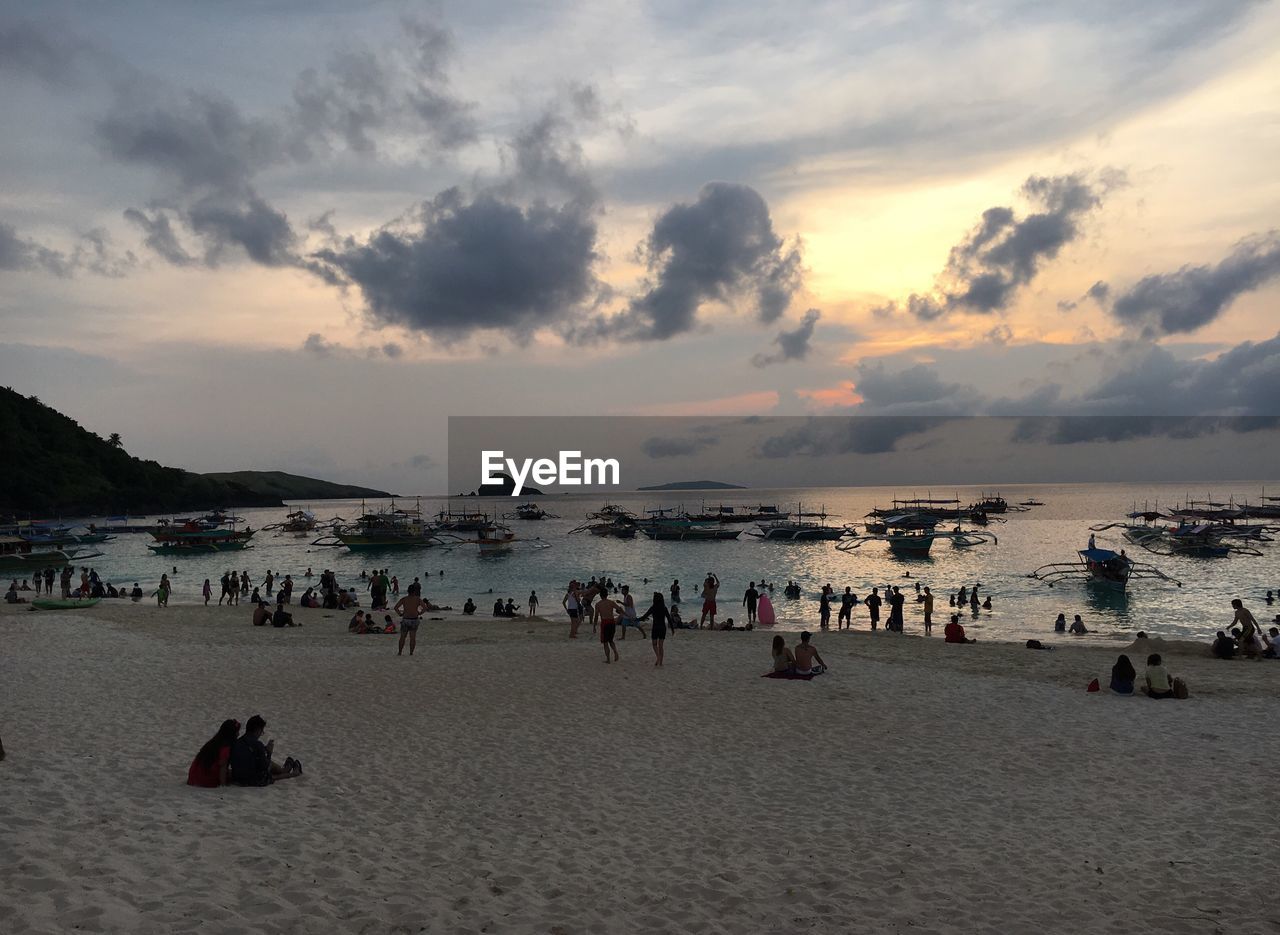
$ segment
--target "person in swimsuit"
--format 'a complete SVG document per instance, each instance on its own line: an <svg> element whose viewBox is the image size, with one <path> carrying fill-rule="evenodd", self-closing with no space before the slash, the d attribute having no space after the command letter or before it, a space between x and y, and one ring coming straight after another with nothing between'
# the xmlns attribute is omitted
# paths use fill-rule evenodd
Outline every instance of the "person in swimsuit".
<svg viewBox="0 0 1280 935"><path fill-rule="evenodd" d="M565 609L570 619L570 639L576 639L581 616L581 604L578 594L577 581L572 581L562 601L562 605Z"/></svg>
<svg viewBox="0 0 1280 935"><path fill-rule="evenodd" d="M664 659L664 644L670 618L663 594L655 591L652 597L651 606L637 622L652 619L650 635L655 656L655 667L662 667Z"/></svg>
<svg viewBox="0 0 1280 935"><path fill-rule="evenodd" d="M399 645L397 655L402 655L407 638L409 645L409 655L413 656L416 646L416 638L421 616L428 608L428 604L416 595L406 595L399 600L394 608L395 613L401 617Z"/></svg>
<svg viewBox="0 0 1280 935"><path fill-rule="evenodd" d="M527 617L531 618L536 615L539 601L537 596L536 591L531 591L527 604Z"/></svg>
<svg viewBox="0 0 1280 935"><path fill-rule="evenodd" d="M811 635L807 630L800 634L800 643L794 652L795 672L799 675L819 674L826 671L825 663L815 647L810 644Z"/></svg>
<svg viewBox="0 0 1280 935"><path fill-rule="evenodd" d="M703 601L702 612L699 622L699 629L701 629L704 622L706 622L709 616L711 629L715 629L715 618L717 611L716 599L720 583L717 577L712 573L708 572L701 594Z"/></svg>
<svg viewBox="0 0 1280 935"><path fill-rule="evenodd" d="M878 588L873 588L872 593L866 598L865 603L868 610L870 621L870 626L873 631L877 629L880 617L880 609L882 600L878 592Z"/></svg>
<svg viewBox="0 0 1280 935"><path fill-rule="evenodd" d="M785 640L780 634L773 638L771 652L774 672L792 672L795 668L795 657L791 650L786 646Z"/></svg>
<svg viewBox="0 0 1280 935"><path fill-rule="evenodd" d="M1235 612L1231 626L1232 630L1238 625L1241 631L1238 644L1242 652L1248 656L1255 656L1258 651L1254 641L1254 636L1260 632L1254 615L1244 606L1242 601L1238 598L1231 601L1231 605Z"/></svg>
<svg viewBox="0 0 1280 935"><path fill-rule="evenodd" d="M856 601L856 597L852 592L850 587L846 586L844 592L841 596L841 605L838 617L838 630L843 628L847 625L851 630L851 616L853 607Z"/></svg>
<svg viewBox="0 0 1280 935"><path fill-rule="evenodd" d="M932 627L932 617L934 606L934 598L929 587L924 587L922 598L925 634L930 636Z"/></svg>
<svg viewBox="0 0 1280 935"><path fill-rule="evenodd" d="M161 581L156 593L158 606L167 607L168 600L170 595L172 586L169 578L167 574L162 574Z"/></svg>
<svg viewBox="0 0 1280 935"><path fill-rule="evenodd" d="M757 608L759 597L759 593L756 588L756 584L753 580L746 591L742 602L746 610L748 622L755 623L757 615Z"/></svg>
<svg viewBox="0 0 1280 935"><path fill-rule="evenodd" d="M593 627L598 625L600 642L603 646L606 663L610 663L610 651L612 651L612 661L618 661L619 657L614 640L616 629L616 615L620 609L619 605L604 593L595 604L593 612Z"/></svg>
<svg viewBox="0 0 1280 935"><path fill-rule="evenodd" d="M829 621L831 612L830 601L832 590L830 585L824 585L821 591L820 600L820 625L821 629L829 629Z"/></svg>

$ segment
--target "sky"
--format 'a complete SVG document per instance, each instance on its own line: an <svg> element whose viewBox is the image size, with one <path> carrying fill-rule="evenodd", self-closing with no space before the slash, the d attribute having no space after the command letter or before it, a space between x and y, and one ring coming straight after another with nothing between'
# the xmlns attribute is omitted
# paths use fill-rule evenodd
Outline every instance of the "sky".
<svg viewBox="0 0 1280 935"><path fill-rule="evenodd" d="M0 1L0 383L44 400L100 434L120 433L130 453L193 470L277 469L411 493L445 489L448 416L547 415L877 418L883 428L837 450L791 434L786 480L828 482L832 453L858 458L920 449L913 419L965 417L1151 417L1125 432L1022 432L1018 457L1051 465L1068 447L1103 444L1111 459L1180 461L1179 445L1199 445L1186 470L1214 470L1208 451L1229 435L1250 452L1277 436L1265 420L1280 411L1280 2L794 2L393 2ZM660 459L673 480L699 468L692 452ZM1170 430L1178 419L1220 417L1212 432ZM780 460L763 439L740 457Z"/></svg>

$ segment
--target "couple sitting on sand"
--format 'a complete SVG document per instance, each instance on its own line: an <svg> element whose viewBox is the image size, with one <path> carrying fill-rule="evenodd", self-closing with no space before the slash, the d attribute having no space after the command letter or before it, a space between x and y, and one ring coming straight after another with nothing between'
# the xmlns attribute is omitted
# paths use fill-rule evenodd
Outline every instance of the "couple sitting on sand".
<svg viewBox="0 0 1280 935"><path fill-rule="evenodd" d="M773 670L769 675L773 677L811 677L827 671L826 664L816 649L810 642L811 634L807 631L800 633L800 642L793 651L787 647L784 639L780 634L774 637L772 643L772 652Z"/></svg>
<svg viewBox="0 0 1280 935"><path fill-rule="evenodd" d="M1183 680L1172 676L1164 666L1160 654L1150 654L1147 659L1147 665L1144 675L1145 693L1150 699L1186 698L1188 694ZM1134 695L1137 673L1132 663L1127 655L1121 654L1112 669L1109 688L1114 693L1125 695ZM1090 690L1096 690L1096 686L1091 686Z"/></svg>
<svg viewBox="0 0 1280 935"><path fill-rule="evenodd" d="M190 765L187 784L199 787L214 788L226 785L261 786L302 775L302 762L288 756L282 766L274 763L271 758L275 740L264 743L261 738L267 724L260 715L254 715L247 722L243 736L239 735L240 723L232 719L224 721L218 731L198 752Z"/></svg>

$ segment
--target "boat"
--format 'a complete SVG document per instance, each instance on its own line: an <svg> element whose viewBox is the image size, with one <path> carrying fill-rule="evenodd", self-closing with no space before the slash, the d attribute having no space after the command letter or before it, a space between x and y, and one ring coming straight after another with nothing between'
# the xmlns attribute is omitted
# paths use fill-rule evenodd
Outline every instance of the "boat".
<svg viewBox="0 0 1280 935"><path fill-rule="evenodd" d="M1240 544L1228 539L1244 539L1262 542L1271 541L1271 527L1251 525L1238 527L1232 523L1197 522L1181 514L1166 514L1156 510L1144 510L1127 513L1126 522L1101 524L1090 527L1091 533L1119 528L1126 540L1156 554L1212 558L1236 555L1261 556L1261 551L1254 547ZM1176 521L1176 525L1169 525L1168 521Z"/></svg>
<svg viewBox="0 0 1280 935"><path fill-rule="evenodd" d="M146 545L155 555L180 555L196 553L214 553L240 551L252 547L250 541L256 531L250 528L240 531L228 528L208 528L203 521L195 521L179 526L165 526L152 531L155 542Z"/></svg>
<svg viewBox="0 0 1280 935"><path fill-rule="evenodd" d="M1019 505L1025 507L1036 507L1045 505L1046 504L1042 501L1032 498L1020 502Z"/></svg>
<svg viewBox="0 0 1280 935"><path fill-rule="evenodd" d="M554 514L547 512L539 504L528 502L516 506L511 513L504 514L503 519L514 519L531 521L560 518Z"/></svg>
<svg viewBox="0 0 1280 935"><path fill-rule="evenodd" d="M748 530L748 534L764 541L786 541L791 542L814 541L838 541L847 534L846 527L828 526L825 521L828 517L824 506L819 512L804 512L802 504L798 504L795 519L789 519L790 513L779 514L781 518L757 522L756 530Z"/></svg>
<svg viewBox="0 0 1280 935"><path fill-rule="evenodd" d="M601 537L610 537L622 539L634 539L638 531L636 520L621 517L608 521L604 520L584 523L569 531L570 534L586 531L593 535Z"/></svg>
<svg viewBox="0 0 1280 935"><path fill-rule="evenodd" d="M362 505L362 514L354 523L337 525L332 532L313 541L314 546L344 546L353 551L432 547L443 543L435 527L423 520L420 506L413 509L396 508L394 499L387 509L369 513Z"/></svg>
<svg viewBox="0 0 1280 935"><path fill-rule="evenodd" d="M668 509L647 510L649 518L638 523L638 528L647 538L657 541L713 541L737 539L743 531L739 528L732 528L719 524L712 524L694 519L686 514L672 511Z"/></svg>
<svg viewBox="0 0 1280 935"><path fill-rule="evenodd" d="M455 511L446 509L440 511L436 514L435 529L440 531L457 532L479 532L492 525L493 521L487 513L474 511Z"/></svg>
<svg viewBox="0 0 1280 935"><path fill-rule="evenodd" d="M29 603L32 608L44 610L68 610L92 607L99 603L100 598L78 599L35 598Z"/></svg>
<svg viewBox="0 0 1280 935"><path fill-rule="evenodd" d="M305 510L299 510L287 514L283 522L263 527L263 531L277 531L296 534L302 534L313 532L317 527L317 521L315 516L312 512Z"/></svg>
<svg viewBox="0 0 1280 935"><path fill-rule="evenodd" d="M1079 560L1075 562L1053 563L1041 566L1027 576L1043 581L1053 587L1058 581L1070 579L1082 579L1091 584L1113 590L1124 591L1129 581L1135 579L1157 579L1172 582L1181 588L1181 582L1167 575L1154 566L1148 564L1135 562L1122 551L1118 552L1094 546L1078 551Z"/></svg>
<svg viewBox="0 0 1280 935"><path fill-rule="evenodd" d="M0 537L0 570L9 573L24 571L31 573L49 567L61 567L71 563L78 557L83 558L97 557L103 553L97 552L86 554L83 550L44 548L38 550L31 541L19 536L4 535Z"/></svg>
<svg viewBox="0 0 1280 935"><path fill-rule="evenodd" d="M908 513L885 517L879 523L867 524L865 533L859 534L849 530L837 545L838 550L849 552L869 542L881 541L886 543L890 552L901 556L922 557L928 555L934 543L939 540L950 541L955 547L971 547L987 543L997 543L998 539L994 534L983 530L964 530L958 525L951 531L939 529L939 519L931 514Z"/></svg>
<svg viewBox="0 0 1280 935"><path fill-rule="evenodd" d="M688 517L694 521L733 524L742 524L779 521L788 518L790 514L780 510L774 505L759 504L755 507L740 507L721 504L715 510L707 511L704 503L702 512Z"/></svg>

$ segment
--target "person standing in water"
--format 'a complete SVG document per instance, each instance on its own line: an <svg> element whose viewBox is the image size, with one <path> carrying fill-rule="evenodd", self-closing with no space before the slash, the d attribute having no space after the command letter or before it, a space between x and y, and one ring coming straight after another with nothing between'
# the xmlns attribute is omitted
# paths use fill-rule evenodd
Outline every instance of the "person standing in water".
<svg viewBox="0 0 1280 935"><path fill-rule="evenodd" d="M932 624L932 615L934 607L934 597L931 592L930 588L926 586L923 590L923 609L925 634L930 636Z"/></svg>
<svg viewBox="0 0 1280 935"><path fill-rule="evenodd" d="M531 591L527 604L527 617L532 618L537 614L538 602L536 591Z"/></svg>
<svg viewBox="0 0 1280 935"><path fill-rule="evenodd" d="M167 607L168 601L172 588L168 574L162 574L160 583L156 593L158 606Z"/></svg>
<svg viewBox="0 0 1280 935"><path fill-rule="evenodd" d="M678 579L674 579L669 589L672 607L680 603L680 593L681 591Z"/></svg>
<svg viewBox="0 0 1280 935"><path fill-rule="evenodd" d="M600 642L604 651L606 663L610 663L610 653L612 650L612 661L619 661L618 651L614 641L616 630L616 617L620 608L617 603L604 592L595 603L593 611L593 627L598 626Z"/></svg>
<svg viewBox="0 0 1280 935"><path fill-rule="evenodd" d="M743 602L742 603L746 610L748 622L755 623L757 615L757 608L759 597L759 593L756 588L755 582L751 581L749 587L744 594Z"/></svg>

